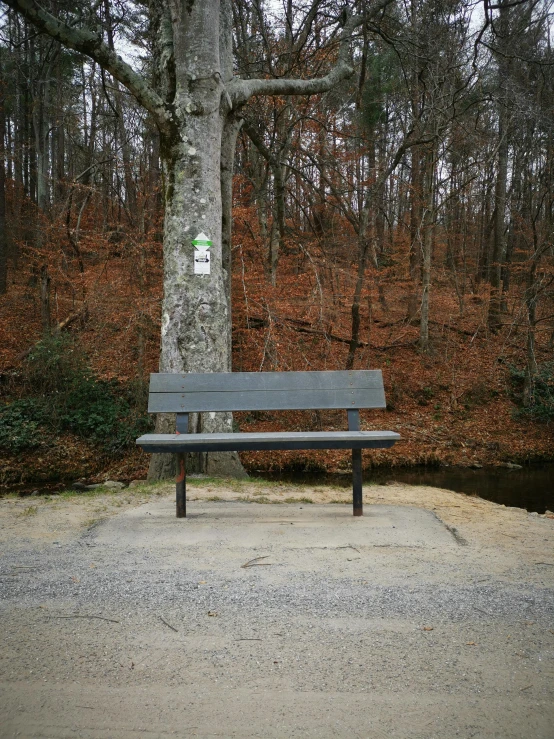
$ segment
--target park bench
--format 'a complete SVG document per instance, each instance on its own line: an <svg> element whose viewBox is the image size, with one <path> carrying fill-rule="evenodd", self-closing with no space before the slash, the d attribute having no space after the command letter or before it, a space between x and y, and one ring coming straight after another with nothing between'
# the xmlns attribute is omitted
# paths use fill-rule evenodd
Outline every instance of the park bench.
<svg viewBox="0 0 554 739"><path fill-rule="evenodd" d="M363 516L362 491L362 448L389 448L401 437L393 431L360 431L359 409L385 408L385 396L381 371L369 370L351 371L265 372L261 373L151 374L148 411L152 413L176 413L176 434L145 434L135 442L144 450L153 453L173 453L177 454L176 503L178 519L186 516L186 473L185 454L189 452L216 452L253 450L352 449L353 499L353 516ZM200 412L318 410L325 409L347 409L348 431L201 433L188 433L188 414Z"/></svg>

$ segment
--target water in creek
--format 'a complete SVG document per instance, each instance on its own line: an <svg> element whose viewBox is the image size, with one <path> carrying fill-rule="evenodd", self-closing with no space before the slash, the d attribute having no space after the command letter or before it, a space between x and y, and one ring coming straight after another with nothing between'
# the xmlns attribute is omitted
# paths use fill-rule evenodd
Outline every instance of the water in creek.
<svg viewBox="0 0 554 739"><path fill-rule="evenodd" d="M388 469L378 469L364 473L364 482L382 484L395 481L413 485L426 485L477 496L501 504L523 508L531 512L543 513L547 510L554 511L554 464L547 464L526 466L520 469L493 468L473 469L458 467L411 467ZM331 475L298 472L290 473L273 473L261 471L249 473L254 477L299 483L324 484L347 488L351 487L351 474ZM35 484L29 483L0 488L0 497L6 492L15 492L24 497L35 491L40 494L52 493L71 484Z"/></svg>
<svg viewBox="0 0 554 739"><path fill-rule="evenodd" d="M543 514L547 509L554 512L554 464L525 466L521 469L491 468L475 469L456 467L411 467L391 469L378 469L364 474L364 482L383 484L395 481L415 485L426 485L478 496L496 503L523 508ZM317 476L311 473L279 474L260 472L260 477L287 480L293 482L307 482L337 485L343 487L352 485L350 475L337 475Z"/></svg>

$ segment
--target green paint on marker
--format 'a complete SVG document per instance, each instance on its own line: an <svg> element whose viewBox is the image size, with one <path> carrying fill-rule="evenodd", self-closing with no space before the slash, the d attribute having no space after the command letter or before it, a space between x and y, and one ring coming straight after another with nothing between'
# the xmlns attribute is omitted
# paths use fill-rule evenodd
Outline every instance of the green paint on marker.
<svg viewBox="0 0 554 739"><path fill-rule="evenodd" d="M196 238L192 240L192 244L195 248L206 249L210 248L212 246L212 242L207 235L202 232L196 236Z"/></svg>

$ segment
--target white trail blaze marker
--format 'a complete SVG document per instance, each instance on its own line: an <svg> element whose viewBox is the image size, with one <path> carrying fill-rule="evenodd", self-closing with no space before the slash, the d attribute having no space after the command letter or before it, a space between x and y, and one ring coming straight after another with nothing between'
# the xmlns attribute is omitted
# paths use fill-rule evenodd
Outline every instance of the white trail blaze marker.
<svg viewBox="0 0 554 739"><path fill-rule="evenodd" d="M211 255L209 250L212 245L212 242L207 235L202 232L197 235L197 236L192 242L195 249L194 254L194 274L204 275L210 273Z"/></svg>

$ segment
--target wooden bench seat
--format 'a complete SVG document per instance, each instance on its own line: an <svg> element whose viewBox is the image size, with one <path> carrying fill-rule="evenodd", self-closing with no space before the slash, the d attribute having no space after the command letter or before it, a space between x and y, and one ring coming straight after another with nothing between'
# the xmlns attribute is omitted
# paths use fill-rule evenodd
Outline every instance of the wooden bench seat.
<svg viewBox="0 0 554 739"><path fill-rule="evenodd" d="M169 435L163 434L151 434L141 437L138 442L146 452L213 452L280 449L284 450L305 449L354 449L391 447L400 437L397 433L386 431L331 431L329 432L296 432L234 433L191 434L183 438L182 434Z"/></svg>
<svg viewBox="0 0 554 739"><path fill-rule="evenodd" d="M373 370L352 371L180 374L151 374L148 412L176 413L176 434L145 434L135 443L147 452L176 453L180 471L177 478L177 517L186 517L186 476L185 453L190 452L213 452L259 450L328 449L352 449L354 515L363 515L361 450L367 448L389 448L401 437L393 431L360 431L359 408L385 408L385 399L381 372ZM347 409L348 430L307 432L289 431L257 433L250 432L198 434L188 434L188 414L192 412L298 410L320 410L325 409Z"/></svg>

